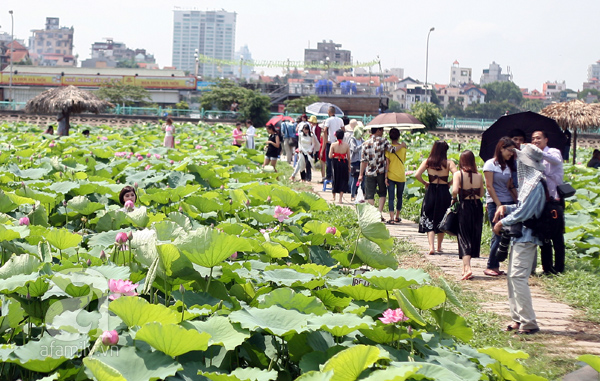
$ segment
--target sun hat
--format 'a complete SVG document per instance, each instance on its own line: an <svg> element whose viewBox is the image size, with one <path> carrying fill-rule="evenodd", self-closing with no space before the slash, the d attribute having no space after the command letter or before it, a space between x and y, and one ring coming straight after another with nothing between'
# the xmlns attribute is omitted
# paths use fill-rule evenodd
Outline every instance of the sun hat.
<svg viewBox="0 0 600 381"><path fill-rule="evenodd" d="M361 139L364 134L364 129L363 127L359 125L354 129L353 134L356 139Z"/></svg>
<svg viewBox="0 0 600 381"><path fill-rule="evenodd" d="M543 161L543 152L537 147L531 144L526 144L521 146L521 150L516 150L518 160L517 161L517 171L519 188L518 197L518 201L524 202L530 193L538 184L543 175L545 168Z"/></svg>
<svg viewBox="0 0 600 381"><path fill-rule="evenodd" d="M524 164L537 170L543 172L545 171L545 167L543 163L543 152L536 146L531 144L527 144L521 147L521 151L517 150L518 160Z"/></svg>
<svg viewBox="0 0 600 381"><path fill-rule="evenodd" d="M318 123L317 118L315 115L313 115L307 120L311 123Z"/></svg>

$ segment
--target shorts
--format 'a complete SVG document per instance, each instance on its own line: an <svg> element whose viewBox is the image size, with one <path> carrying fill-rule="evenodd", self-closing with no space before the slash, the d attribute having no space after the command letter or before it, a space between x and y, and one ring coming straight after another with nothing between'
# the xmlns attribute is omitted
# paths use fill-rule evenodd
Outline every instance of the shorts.
<svg viewBox="0 0 600 381"><path fill-rule="evenodd" d="M384 172L375 176L365 176L365 200L373 200L377 188L377 195L380 197L386 197L387 193L387 188L385 184L385 180L386 178Z"/></svg>
<svg viewBox="0 0 600 381"><path fill-rule="evenodd" d="M272 161L274 160L278 160L278 157L273 157L265 156L266 158Z"/></svg>

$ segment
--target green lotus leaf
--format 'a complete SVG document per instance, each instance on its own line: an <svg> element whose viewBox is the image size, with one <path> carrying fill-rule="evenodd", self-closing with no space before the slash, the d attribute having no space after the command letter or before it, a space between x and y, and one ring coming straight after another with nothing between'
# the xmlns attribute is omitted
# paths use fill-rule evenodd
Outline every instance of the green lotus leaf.
<svg viewBox="0 0 600 381"><path fill-rule="evenodd" d="M133 211L125 213L134 226L139 228L143 228L147 227L148 223L150 222L150 218L148 216L147 210L145 206L140 206L142 207L135 208Z"/></svg>
<svg viewBox="0 0 600 381"><path fill-rule="evenodd" d="M68 230L64 228L62 229L53 229L48 232L46 236L47 241L53 246L59 250L63 250L74 247L78 246L82 240L82 236L80 234L72 233Z"/></svg>
<svg viewBox="0 0 600 381"><path fill-rule="evenodd" d="M247 213L250 217L254 219L258 222L262 224L268 224L278 220L273 216L274 212L274 208L268 208L261 211L249 210Z"/></svg>
<svg viewBox="0 0 600 381"><path fill-rule="evenodd" d="M358 217L358 222L361 232L367 239L376 243L380 246L382 251L388 251L392 249L394 243L393 239L390 235L388 230L385 225L381 221L381 215L377 209L368 203L360 203L356 205Z"/></svg>
<svg viewBox="0 0 600 381"><path fill-rule="evenodd" d="M451 311L442 308L435 310L430 310L433 316L436 320L441 329L442 332L455 337L465 342L467 342L471 340L473 336L473 330L467 326L466 320L462 317Z"/></svg>
<svg viewBox="0 0 600 381"><path fill-rule="evenodd" d="M329 206L325 199L316 194L309 192L300 192L299 195L301 200L301 204L307 205L309 210L314 211L325 211L329 210Z"/></svg>
<svg viewBox="0 0 600 381"><path fill-rule="evenodd" d="M79 187L79 183L71 181L65 181L61 182L57 182L52 184L48 189L54 192L61 194L66 194L70 192L71 190Z"/></svg>
<svg viewBox="0 0 600 381"><path fill-rule="evenodd" d="M334 373L331 379L333 381L340 381L357 380L362 372L376 362L380 357L380 351L377 347L362 345L357 345L340 352L327 361L323 366L322 372L326 372L333 370Z"/></svg>
<svg viewBox="0 0 600 381"><path fill-rule="evenodd" d="M204 196L192 196L185 199L185 203L189 204L197 208L200 213L204 213L215 212L221 210L221 205L213 200L208 198Z"/></svg>
<svg viewBox="0 0 600 381"><path fill-rule="evenodd" d="M380 290L365 286L362 284L358 284L353 286L351 285L339 287L336 291L341 292L351 297L356 300L370 301L374 301L380 299L386 299L387 295L384 290Z"/></svg>
<svg viewBox="0 0 600 381"><path fill-rule="evenodd" d="M287 207L293 209L297 207L300 201L299 196L298 198L298 193L286 187L276 186L271 193L272 203L274 205L278 205L282 207Z"/></svg>
<svg viewBox="0 0 600 381"><path fill-rule="evenodd" d="M290 333L300 333L308 330L308 319L310 315L303 314L294 310L287 310L277 306L272 306L265 309L254 308L252 307L232 312L229 316L230 321L241 324L242 328L253 330L260 328L265 330L277 336L283 336Z"/></svg>
<svg viewBox="0 0 600 381"><path fill-rule="evenodd" d="M321 289L319 290L313 291L314 295L318 297L326 306L332 309L337 308L342 309L348 306L353 299L350 297L339 297L335 296L331 290L327 289Z"/></svg>
<svg viewBox="0 0 600 381"><path fill-rule="evenodd" d="M85 349L81 344L83 340L87 340L87 336L80 336L68 341L64 341L57 337L53 337L49 335L45 335L39 340L33 340L22 346L14 348L13 355L5 361L17 364L24 368L35 372L48 373L52 371L68 360L79 356L79 352Z"/></svg>
<svg viewBox="0 0 600 381"><path fill-rule="evenodd" d="M215 229L204 227L198 229L176 239L174 243L183 254L187 256L190 261L204 267L214 267L231 256L234 252L251 250L252 247L247 238L239 238L234 236L219 232Z"/></svg>
<svg viewBox="0 0 600 381"><path fill-rule="evenodd" d="M390 343L393 341L400 339L400 335L402 332L399 328L392 324L385 324L379 323L368 329L361 329L359 330L364 336L373 341L377 343L384 344Z"/></svg>
<svg viewBox="0 0 600 381"><path fill-rule="evenodd" d="M600 373L600 357L595 355L587 354L585 355L582 355L577 358L577 360L584 362L589 365L595 370Z"/></svg>
<svg viewBox="0 0 600 381"><path fill-rule="evenodd" d="M7 241L11 241L15 239L21 238L21 234L18 232L12 229L7 229L4 225L0 224L0 242Z"/></svg>
<svg viewBox="0 0 600 381"><path fill-rule="evenodd" d="M328 311L322 303L315 297L309 297L295 292L288 288L280 288L275 290L274 290L268 294L264 295L263 301L259 303L258 308L267 308L271 306L276 305L285 309L294 309L300 312L308 314L313 314L319 316L328 313Z"/></svg>
<svg viewBox="0 0 600 381"><path fill-rule="evenodd" d="M17 166L15 164L11 164L8 171L21 178L36 180L41 178L48 174L52 170L49 168L33 168L22 170Z"/></svg>
<svg viewBox="0 0 600 381"><path fill-rule="evenodd" d="M338 314L328 313L321 316L310 317L308 322L311 329L316 330L321 329L331 333L333 335L339 337L344 336L360 329L366 329L372 326L374 322L369 316L361 317L350 313Z"/></svg>
<svg viewBox="0 0 600 381"><path fill-rule="evenodd" d="M270 281L275 283L279 285L284 285L289 287L298 282L302 283L306 283L310 281L315 278L312 274L300 273L298 271L291 269L277 269L273 270L263 271L263 279L266 281Z"/></svg>
<svg viewBox="0 0 600 381"><path fill-rule="evenodd" d="M378 270L370 271L358 276L358 277L366 280L379 288L389 291L396 289L402 289L414 284L422 284L430 280L430 278L428 274L422 270L418 269L385 269L383 270Z"/></svg>
<svg viewBox="0 0 600 381"><path fill-rule="evenodd" d="M58 198L57 194L44 192L37 190L32 189L28 187L19 187L15 192L17 195L40 201L40 203L47 205L52 209L58 202Z"/></svg>
<svg viewBox="0 0 600 381"><path fill-rule="evenodd" d="M119 210L113 210L106 213L101 217L97 220L96 227L97 231L103 232L120 229L121 227L129 224L127 216L123 211Z"/></svg>
<svg viewBox="0 0 600 381"><path fill-rule="evenodd" d="M488 356L520 374L527 374L526 369L519 360L521 360L529 358L529 354L525 353L525 352L508 348L501 348L487 347L478 349L479 352L488 355Z"/></svg>
<svg viewBox="0 0 600 381"><path fill-rule="evenodd" d="M261 245L267 255L272 258L282 258L290 256L288 251L285 247L278 243L272 242L262 242Z"/></svg>
<svg viewBox="0 0 600 381"><path fill-rule="evenodd" d="M302 246L302 243L297 241L293 235L278 234L274 236L272 234L270 237L272 242L275 242L284 246L288 251L292 251L297 248Z"/></svg>
<svg viewBox="0 0 600 381"><path fill-rule="evenodd" d="M458 307L462 309L463 307L462 303L458 299L452 289L450 285L446 282L445 278L441 277L440 278L440 287L445 291L447 299L451 302Z"/></svg>
<svg viewBox="0 0 600 381"><path fill-rule="evenodd" d="M39 225L44 227L48 227L49 226L48 221L48 215L46 209L43 205L38 205L28 216L28 217L30 221L30 225Z"/></svg>
<svg viewBox="0 0 600 381"><path fill-rule="evenodd" d="M403 293L399 290L394 290L394 295L396 299L404 314L415 322L422 326L427 325L424 319Z"/></svg>
<svg viewBox="0 0 600 381"><path fill-rule="evenodd" d="M372 267L378 269L384 269L389 268L396 269L398 266L398 262L392 253L388 253L386 254L382 252L380 247L374 242L364 238L359 238L356 253L362 262Z"/></svg>
<svg viewBox="0 0 600 381"><path fill-rule="evenodd" d="M41 263L39 259L32 255L26 254L11 257L0 269L0 279L7 279L10 277L18 275L27 275L32 273L38 271Z"/></svg>
<svg viewBox="0 0 600 381"><path fill-rule="evenodd" d="M143 381L163 379L174 376L177 371L181 369L181 365L170 357L161 352L157 351L152 352L139 350L133 347L120 347L116 350L112 348L100 349L95 352L92 357L87 357L83 359L84 364L89 372L89 378L94 377L100 381L126 380L129 381Z"/></svg>
<svg viewBox="0 0 600 381"><path fill-rule="evenodd" d="M429 285L425 285L416 289L412 288L408 288L401 290L401 291L411 303L414 307L420 310L427 310L444 303L446 299L446 295L443 289L441 288Z"/></svg>
<svg viewBox="0 0 600 381"><path fill-rule="evenodd" d="M278 373L274 370L265 370L258 368L235 368L232 372L226 373L206 372L200 371L197 373L213 381L267 381L276 380Z"/></svg>
<svg viewBox="0 0 600 381"><path fill-rule="evenodd" d="M134 296L123 296L109 303L109 310L121 318L128 327L137 326L141 326L150 322L158 322L164 324L177 324L180 320L180 316L174 311L160 304L151 304L141 298Z"/></svg>
<svg viewBox="0 0 600 381"><path fill-rule="evenodd" d="M200 332L206 333L210 335L209 345L222 345L227 350L233 350L240 345L251 336L249 331L241 328L236 324L232 324L227 317L219 316L214 316L205 321L187 321L182 324L188 328L194 328Z"/></svg>
<svg viewBox="0 0 600 381"><path fill-rule="evenodd" d="M205 351L208 347L208 343L211 336L207 333L201 333L196 330L189 330L181 326L174 324L164 324L155 322L143 325L136 334L135 339L144 341L156 349L172 357L175 357L191 351Z"/></svg>
<svg viewBox="0 0 600 381"><path fill-rule="evenodd" d="M43 296L48 290L50 286L47 276L40 276L33 282L28 282L25 286L20 288L16 290L21 296L26 297L28 293L30 297L34 298Z"/></svg>
<svg viewBox="0 0 600 381"><path fill-rule="evenodd" d="M80 214L87 216L97 211L97 210L104 209L104 205L96 202L92 202L84 196L77 196L68 201L68 208Z"/></svg>
<svg viewBox="0 0 600 381"><path fill-rule="evenodd" d="M7 213L11 212L17 208L18 204L14 202L13 201L4 191L0 190L0 212L3 213Z"/></svg>
<svg viewBox="0 0 600 381"><path fill-rule="evenodd" d="M402 381L406 380L419 379L414 377L418 371L421 367L421 363L394 363L394 365L382 370L377 370L372 373L366 378L362 379L364 381Z"/></svg>
<svg viewBox="0 0 600 381"><path fill-rule="evenodd" d="M0 279L0 293L11 293L22 287L26 287L27 283L34 282L39 277L39 273L32 273L30 274L20 274L9 277L5 279Z"/></svg>
<svg viewBox="0 0 600 381"><path fill-rule="evenodd" d="M173 240L182 234L184 234L184 230L176 223L172 221L159 221L161 222L153 223L152 228L156 231L157 239L160 241L171 241Z"/></svg>
<svg viewBox="0 0 600 381"><path fill-rule="evenodd" d="M193 175L175 171L170 173L167 179L167 184L168 182L169 187L175 189L179 187L184 187L187 183L188 181L192 181L196 178Z"/></svg>
<svg viewBox="0 0 600 381"><path fill-rule="evenodd" d="M16 328L20 326L22 321L24 317L25 312L18 301L16 299L7 297L5 298L1 308L2 317L0 317L0 334L3 334L7 329L12 328ZM2 358L0 355L0 359Z"/></svg>

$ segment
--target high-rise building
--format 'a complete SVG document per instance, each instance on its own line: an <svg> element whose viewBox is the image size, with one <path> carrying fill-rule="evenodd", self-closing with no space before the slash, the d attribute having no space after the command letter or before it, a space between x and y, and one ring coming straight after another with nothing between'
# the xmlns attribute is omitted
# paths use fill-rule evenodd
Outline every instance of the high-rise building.
<svg viewBox="0 0 600 381"><path fill-rule="evenodd" d="M235 61L240 62L240 66L239 66L237 71L236 76L240 78L244 78L247 80L249 79L252 73L253 69L252 60L252 56L250 51L247 45L243 45L235 54Z"/></svg>
<svg viewBox="0 0 600 381"><path fill-rule="evenodd" d="M490 64L488 69L484 69L480 81L480 85L482 86L489 83L498 82L505 82L512 81L513 76L510 72L510 68L507 68L508 74L502 74L502 69L499 64L494 61Z"/></svg>
<svg viewBox="0 0 600 381"><path fill-rule="evenodd" d="M217 11L203 11L174 9L173 49L172 66L194 73L196 69L195 53L197 49L199 55L208 57L217 60L230 61L234 60L236 18L236 13L223 10ZM234 68L230 65L207 62L198 62L198 75L207 78L229 77L234 75Z"/></svg>
<svg viewBox="0 0 600 381"><path fill-rule="evenodd" d="M73 27L59 27L59 18L51 17L47 17L46 22L45 29L41 30L32 30L33 35L30 37L29 44L30 55L35 63L41 66L76 66L76 62L73 55L73 37L74 31Z"/></svg>
<svg viewBox="0 0 600 381"><path fill-rule="evenodd" d="M459 62L455 60L451 68L450 82L449 85L452 86L460 86L472 83L472 68L466 68L460 67Z"/></svg>

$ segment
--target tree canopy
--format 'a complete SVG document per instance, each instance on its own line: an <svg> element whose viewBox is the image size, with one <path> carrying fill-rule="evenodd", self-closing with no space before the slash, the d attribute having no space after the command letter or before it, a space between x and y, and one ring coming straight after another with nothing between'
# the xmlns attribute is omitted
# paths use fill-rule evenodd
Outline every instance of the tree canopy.
<svg viewBox="0 0 600 381"><path fill-rule="evenodd" d="M316 95L310 95L294 99L289 99L284 102L287 111L291 113L304 113L306 106L311 104L320 101L320 98Z"/></svg>
<svg viewBox="0 0 600 381"><path fill-rule="evenodd" d="M137 104L145 104L151 100L150 93L142 86L131 85L125 84L119 81L113 81L108 83L102 84L95 94L101 99L107 100L112 103L129 106Z"/></svg>
<svg viewBox="0 0 600 381"><path fill-rule="evenodd" d="M494 82L484 85L483 88L487 90L487 94L485 98L486 103L507 101L514 104L518 105L522 102L523 98L520 88L512 82L508 81L509 82Z"/></svg>
<svg viewBox="0 0 600 381"><path fill-rule="evenodd" d="M425 125L428 130L434 129L437 127L439 120L442 116L439 107L432 103L424 103L418 102L414 104L413 103L410 113L418 119Z"/></svg>

